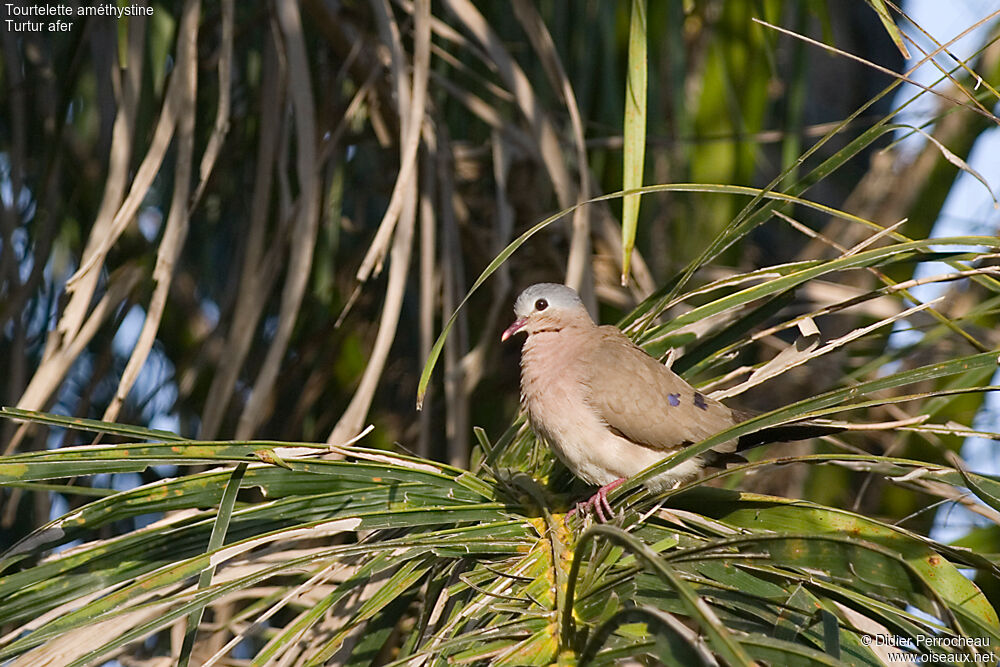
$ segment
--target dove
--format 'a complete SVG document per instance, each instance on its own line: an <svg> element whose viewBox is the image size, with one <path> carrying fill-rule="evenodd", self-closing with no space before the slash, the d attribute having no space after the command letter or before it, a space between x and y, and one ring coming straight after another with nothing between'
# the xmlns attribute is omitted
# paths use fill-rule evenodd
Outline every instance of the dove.
<svg viewBox="0 0 1000 667"><path fill-rule="evenodd" d="M575 290L561 284L543 283L530 286L517 297L514 308L516 319L502 334L502 342L519 333L526 334L521 353L521 401L532 429L577 477L600 488L583 506L593 508L602 522L613 513L606 495L630 477L685 447L696 443L747 419L751 415L735 410L704 394L637 346L616 327L595 325ZM794 424L764 429L723 444L687 460L646 482L645 486L654 492L677 486L698 476L706 466L724 467L726 463L745 461L737 452L771 442L819 437L842 429L820 425Z"/></svg>

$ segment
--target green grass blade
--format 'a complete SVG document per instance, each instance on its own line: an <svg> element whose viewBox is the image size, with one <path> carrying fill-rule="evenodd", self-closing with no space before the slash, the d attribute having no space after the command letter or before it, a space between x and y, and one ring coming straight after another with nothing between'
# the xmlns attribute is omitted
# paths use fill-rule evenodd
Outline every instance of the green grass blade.
<svg viewBox="0 0 1000 667"><path fill-rule="evenodd" d="M625 96L623 166L623 190L627 191L642 187L643 181L647 118L647 85L648 75L647 52L647 0L632 0L631 4L628 49L628 69ZM631 255L634 247L641 196L637 193L625 195L622 200L622 243L623 247L621 285L627 285L630 273Z"/></svg>

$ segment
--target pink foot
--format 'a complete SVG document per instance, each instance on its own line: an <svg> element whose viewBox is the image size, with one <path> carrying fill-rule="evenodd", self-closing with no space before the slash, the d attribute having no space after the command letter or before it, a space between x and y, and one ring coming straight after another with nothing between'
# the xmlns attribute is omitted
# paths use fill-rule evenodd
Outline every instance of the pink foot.
<svg viewBox="0 0 1000 667"><path fill-rule="evenodd" d="M614 516L614 512L607 498L607 493L615 489L626 481L624 477L615 480L608 484L603 486L592 496L588 500L578 503L568 515L571 516L579 510L593 510L601 523L606 523Z"/></svg>

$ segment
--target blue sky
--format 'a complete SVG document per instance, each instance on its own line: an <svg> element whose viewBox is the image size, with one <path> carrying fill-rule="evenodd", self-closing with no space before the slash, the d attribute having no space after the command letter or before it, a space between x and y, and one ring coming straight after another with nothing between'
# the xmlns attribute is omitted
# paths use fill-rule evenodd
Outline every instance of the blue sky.
<svg viewBox="0 0 1000 667"><path fill-rule="evenodd" d="M1000 195L1000 130L996 127L985 132L976 143L968 159L969 166L981 175L989 188L967 172L960 174L946 200L931 236L976 235L997 235L1000 228L1000 213L992 197ZM939 43L947 42L978 21L1000 10L1000 0L909 0L904 5L905 12ZM972 524L988 524L986 520L960 506L948 505L939 510L932 537L947 542L964 535ZM971 469L981 473L1000 474L1000 459L997 442L981 438L968 438L962 447L962 455ZM947 48L951 54L960 59L970 58L997 27L996 17ZM976 429L1000 432L1000 392L986 393L983 407L973 425ZM925 93L898 119L902 123L920 126L931 118L939 103L938 97ZM912 74L912 80L930 86L941 77L941 70L927 62ZM933 283L913 290L917 298L925 301L935 298L955 285L951 283ZM918 134L910 134L901 145L903 155L913 155L927 140ZM919 266L915 273L918 278L952 271L944 264L928 263ZM933 42L919 35L919 30L904 26L904 30L928 52L937 48ZM905 84L896 98L898 104L921 92L916 86ZM946 54L935 58L947 71L955 67L956 61ZM910 68L923 56L918 49L911 47ZM991 381L995 385L1000 384L1000 370ZM996 114L1000 113L1000 104L991 110ZM938 87L951 86L947 81Z"/></svg>

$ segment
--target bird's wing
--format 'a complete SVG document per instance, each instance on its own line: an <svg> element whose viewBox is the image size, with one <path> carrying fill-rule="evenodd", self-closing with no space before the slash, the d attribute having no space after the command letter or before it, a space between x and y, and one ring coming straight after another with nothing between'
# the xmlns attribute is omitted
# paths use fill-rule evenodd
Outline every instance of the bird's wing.
<svg viewBox="0 0 1000 667"><path fill-rule="evenodd" d="M602 326L597 329L592 344L587 346L581 362L580 376L590 406L613 431L632 441L654 449L668 451L695 443L731 426L738 421L731 409L699 392L677 375L636 346L614 326ZM734 448L722 446L715 448L721 451Z"/></svg>

